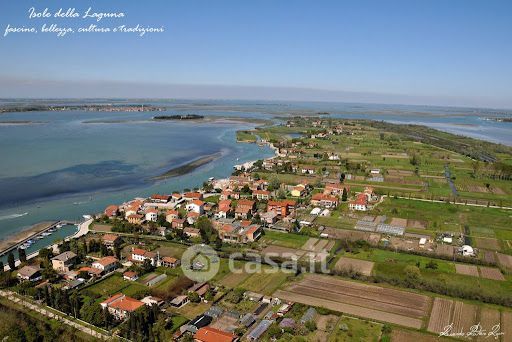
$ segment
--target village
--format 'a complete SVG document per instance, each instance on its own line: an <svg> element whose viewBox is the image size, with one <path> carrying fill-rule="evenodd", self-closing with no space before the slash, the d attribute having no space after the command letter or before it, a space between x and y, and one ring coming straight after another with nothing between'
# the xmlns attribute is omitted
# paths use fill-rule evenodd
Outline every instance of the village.
<svg viewBox="0 0 512 342"><path fill-rule="evenodd" d="M100 328L105 339L203 341L265 341L302 337L314 341L343 341L355 336L366 341L379 335L379 340L408 341L414 338L434 341L445 326L455 321L456 328L466 329L477 323L488 326L497 319L502 331L512 336L512 266L509 204L511 187L507 179L489 179L490 167L474 166L471 158L446 150L400 138L398 134L381 131L358 122L302 118L244 133L244 140L270 145L277 152L274 158L236 165L230 178L206 180L201 187L131 199L127 202L110 205L88 221L88 234L59 244L57 248L40 250L38 258L26 260L2 274L2 286L24 297ZM207 282L194 282L185 276L181 267L182 253L195 243L212 246L218 255L219 272ZM300 266L291 270L284 267L269 272L273 266L255 259L254 255L265 257L282 266L292 260ZM238 273L230 272L228 259L232 253L242 254L234 261L243 271ZM246 264L262 263L263 272L250 273ZM208 266L197 261L191 270L199 272ZM457 177L453 180L444 174L448 166ZM469 169L480 174L474 178L462 175ZM451 191L450 182L455 182L457 196ZM477 283L478 291L469 285Z"/></svg>

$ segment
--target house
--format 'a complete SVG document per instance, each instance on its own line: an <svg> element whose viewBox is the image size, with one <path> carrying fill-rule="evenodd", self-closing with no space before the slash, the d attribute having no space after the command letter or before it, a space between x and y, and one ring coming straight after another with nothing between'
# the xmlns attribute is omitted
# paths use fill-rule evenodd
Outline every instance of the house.
<svg viewBox="0 0 512 342"><path fill-rule="evenodd" d="M315 206L322 206L330 208L334 208L339 205L338 198L334 196L321 193L318 193L313 195L311 200L311 204Z"/></svg>
<svg viewBox="0 0 512 342"><path fill-rule="evenodd" d="M267 207L267 212L273 211L275 212L283 218L295 212L296 202L295 200L283 200L279 201L269 201Z"/></svg>
<svg viewBox="0 0 512 342"><path fill-rule="evenodd" d="M139 214L132 214L127 217L128 222L132 224L141 224L143 221L144 216Z"/></svg>
<svg viewBox="0 0 512 342"><path fill-rule="evenodd" d="M220 196L220 200L226 200L230 199L231 195L234 192L230 189L227 189L222 191Z"/></svg>
<svg viewBox="0 0 512 342"><path fill-rule="evenodd" d="M184 228L184 234L191 238L196 238L200 237L200 230L196 228L188 227L186 228Z"/></svg>
<svg viewBox="0 0 512 342"><path fill-rule="evenodd" d="M271 225L277 222L277 213L274 211L267 211L269 212L262 213L260 216L261 219L265 224L270 225Z"/></svg>
<svg viewBox="0 0 512 342"><path fill-rule="evenodd" d="M227 199L225 200L220 200L218 204L218 211L216 215L215 214L216 218L225 218L232 213L231 202L232 201Z"/></svg>
<svg viewBox="0 0 512 342"><path fill-rule="evenodd" d="M104 212L105 215L109 218L113 218L118 216L119 214L119 210L118 206L114 205L110 205L108 206L107 206Z"/></svg>
<svg viewBox="0 0 512 342"><path fill-rule="evenodd" d="M185 219L180 219L176 218L174 219L173 219L171 223L171 227L174 229L183 229L184 227Z"/></svg>
<svg viewBox="0 0 512 342"><path fill-rule="evenodd" d="M147 296L140 300L146 305L149 306L157 305L155 306L160 306L164 304L164 301L160 298L152 296Z"/></svg>
<svg viewBox="0 0 512 342"><path fill-rule="evenodd" d="M176 210L168 210L166 213L166 221L170 223L172 223L172 220L178 218L179 218L179 212Z"/></svg>
<svg viewBox="0 0 512 342"><path fill-rule="evenodd" d="M348 195L349 189L349 188L340 183L328 183L325 185L324 194L328 194L336 196L342 196L344 188L346 191Z"/></svg>
<svg viewBox="0 0 512 342"><path fill-rule="evenodd" d="M186 205L186 210L190 212L194 212L200 214L200 215L203 214L204 210L204 205L205 203L201 200L195 199L197 200L192 200L191 202Z"/></svg>
<svg viewBox="0 0 512 342"><path fill-rule="evenodd" d="M191 211L187 213L187 217L186 220L189 225L194 225L196 221L197 221L200 216L200 214L196 212L192 211Z"/></svg>
<svg viewBox="0 0 512 342"><path fill-rule="evenodd" d="M158 226L156 230L158 234L159 235L163 237L164 237L169 233L169 229L167 227L161 226L159 228Z"/></svg>
<svg viewBox="0 0 512 342"><path fill-rule="evenodd" d="M112 256L108 256L100 259L92 263L92 267L100 270L104 273L108 273L116 269L118 265L118 259Z"/></svg>
<svg viewBox="0 0 512 342"><path fill-rule="evenodd" d="M198 192L188 192L183 194L183 197L185 201L202 200L204 195Z"/></svg>
<svg viewBox="0 0 512 342"><path fill-rule="evenodd" d="M366 211L369 209L368 204L368 198L366 194L365 193L362 193L358 194L355 200L349 203L349 207L351 210Z"/></svg>
<svg viewBox="0 0 512 342"><path fill-rule="evenodd" d="M147 259L149 259L151 263L152 266L156 266L158 257L157 253L152 252L137 248L132 248L132 253L131 257L132 261L139 262L143 262Z"/></svg>
<svg viewBox="0 0 512 342"><path fill-rule="evenodd" d="M150 200L155 203L163 203L165 204L169 202L171 198L171 195L165 195L153 194L152 196L151 194Z"/></svg>
<svg viewBox="0 0 512 342"><path fill-rule="evenodd" d="M199 342L233 342L238 340L238 337L234 334L210 327L203 327L198 329L194 336L194 341Z"/></svg>
<svg viewBox="0 0 512 342"><path fill-rule="evenodd" d="M102 271L99 269L91 267L89 267L85 266L87 267L82 267L79 269L78 270L79 273L85 272L86 273L90 276L98 277L101 275Z"/></svg>
<svg viewBox="0 0 512 342"><path fill-rule="evenodd" d="M138 276L136 272L132 271L127 271L123 273L123 279L125 280L132 281L136 281L138 278Z"/></svg>
<svg viewBox="0 0 512 342"><path fill-rule="evenodd" d="M42 279L41 271L40 267L36 266L25 266L18 270L17 273L17 278L21 280L34 282Z"/></svg>
<svg viewBox="0 0 512 342"><path fill-rule="evenodd" d="M204 282L200 283L198 283L194 285L188 289L188 292L193 292L195 293L202 299L205 294L209 291L210 287L208 283Z"/></svg>
<svg viewBox="0 0 512 342"><path fill-rule="evenodd" d="M66 251L52 258L52 265L53 269L59 272L69 272L70 270L73 266L76 260L77 255L74 253L70 251Z"/></svg>
<svg viewBox="0 0 512 342"><path fill-rule="evenodd" d="M293 187L291 190L291 196L294 197L301 197L305 195L306 193L306 186L302 184L298 184L298 185Z"/></svg>
<svg viewBox="0 0 512 342"><path fill-rule="evenodd" d="M257 199L260 200L266 200L270 199L271 195L271 192L266 190L254 190L252 194L252 197Z"/></svg>
<svg viewBox="0 0 512 342"><path fill-rule="evenodd" d="M176 296L172 301L171 299L170 305L176 308L179 308L185 305L189 302L189 299L187 295Z"/></svg>
<svg viewBox="0 0 512 342"><path fill-rule="evenodd" d="M231 243L245 243L254 242L261 234L261 230L258 225L254 225L249 222L245 225L242 223L237 221L230 224L221 224L218 230L219 235L220 239L224 242Z"/></svg>
<svg viewBox="0 0 512 342"><path fill-rule="evenodd" d="M180 261L178 259L171 257L167 256L162 258L159 260L159 266L174 268L180 265Z"/></svg>
<svg viewBox="0 0 512 342"><path fill-rule="evenodd" d="M315 172L315 168L311 166L303 166L301 169L301 173L304 174L314 174Z"/></svg>
<svg viewBox="0 0 512 342"><path fill-rule="evenodd" d="M100 304L103 309L107 309L116 319L123 320L136 310L145 305L143 302L127 296L121 293L119 293L100 303Z"/></svg>
<svg viewBox="0 0 512 342"><path fill-rule="evenodd" d="M113 234L106 234L102 236L102 243L109 248L113 248L114 246L119 245L121 241L121 237L117 235Z"/></svg>
<svg viewBox="0 0 512 342"><path fill-rule="evenodd" d="M147 209L145 215L145 220L149 222L157 222L158 218L158 210L154 209Z"/></svg>
<svg viewBox="0 0 512 342"><path fill-rule="evenodd" d="M235 211L235 217L240 219L245 219L249 218L252 214L255 207L255 202L251 200L244 199L240 199L237 204Z"/></svg>

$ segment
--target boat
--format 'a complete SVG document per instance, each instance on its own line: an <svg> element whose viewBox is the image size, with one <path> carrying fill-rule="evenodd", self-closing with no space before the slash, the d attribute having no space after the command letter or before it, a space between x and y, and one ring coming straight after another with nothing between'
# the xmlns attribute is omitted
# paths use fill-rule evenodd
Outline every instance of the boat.
<svg viewBox="0 0 512 342"><path fill-rule="evenodd" d="M44 238L44 236L43 235L39 235L34 238L37 240L39 240Z"/></svg>
<svg viewBox="0 0 512 342"><path fill-rule="evenodd" d="M57 230L58 229L63 227L65 225L63 224L59 224L57 225L56 226Z"/></svg>
<svg viewBox="0 0 512 342"><path fill-rule="evenodd" d="M209 176L208 181L212 182L215 178L214 177L210 177Z"/></svg>

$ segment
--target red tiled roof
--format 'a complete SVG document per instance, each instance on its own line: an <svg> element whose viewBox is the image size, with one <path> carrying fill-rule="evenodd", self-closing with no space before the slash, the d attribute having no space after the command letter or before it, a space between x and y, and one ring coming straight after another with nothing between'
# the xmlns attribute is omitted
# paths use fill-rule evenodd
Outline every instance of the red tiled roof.
<svg viewBox="0 0 512 342"><path fill-rule="evenodd" d="M130 278L133 278L137 276L137 273L133 271L127 271L123 273L123 276Z"/></svg>
<svg viewBox="0 0 512 342"><path fill-rule="evenodd" d="M194 339L203 342L231 342L237 338L234 334L210 327L203 327L198 330L194 335Z"/></svg>
<svg viewBox="0 0 512 342"><path fill-rule="evenodd" d="M102 241L108 242L112 242L112 243L119 238L119 236L112 234L105 234L104 236L103 234Z"/></svg>
<svg viewBox="0 0 512 342"><path fill-rule="evenodd" d="M203 206L204 204L204 202L200 200L196 199L197 200L193 200L192 203L198 206Z"/></svg>
<svg viewBox="0 0 512 342"><path fill-rule="evenodd" d="M106 266L115 263L119 262L118 261L118 259L112 256L106 256L108 257L104 257L94 262L97 263L98 263L105 267Z"/></svg>
<svg viewBox="0 0 512 342"><path fill-rule="evenodd" d="M152 196L151 194L151 199L158 200L164 200L168 201L171 196L169 195L163 195L157 194L153 194Z"/></svg>
<svg viewBox="0 0 512 342"><path fill-rule="evenodd" d="M144 303L131 297L125 296L122 294L118 294L106 300L104 303L108 301L107 305L112 308L118 309L124 311L132 312L145 305L144 304ZM122 296L124 296L124 298L118 298ZM113 300L110 300L115 297L117 297Z"/></svg>

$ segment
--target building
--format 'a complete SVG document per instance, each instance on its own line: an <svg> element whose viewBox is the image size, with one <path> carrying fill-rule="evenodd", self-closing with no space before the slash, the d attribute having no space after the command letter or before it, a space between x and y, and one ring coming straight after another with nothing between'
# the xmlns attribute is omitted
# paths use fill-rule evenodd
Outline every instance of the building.
<svg viewBox="0 0 512 342"><path fill-rule="evenodd" d="M224 242L231 243L247 243L254 242L261 234L261 228L257 225L253 224L245 225L245 226L240 222L237 221L230 224L222 224L218 227L218 231L220 239Z"/></svg>
<svg viewBox="0 0 512 342"><path fill-rule="evenodd" d="M158 218L158 211L155 209L147 209L145 215L145 220L149 222L157 222Z"/></svg>
<svg viewBox="0 0 512 342"><path fill-rule="evenodd" d="M102 243L109 248L112 248L117 245L120 244L121 240L121 237L117 235L113 234L106 234L102 236Z"/></svg>
<svg viewBox="0 0 512 342"><path fill-rule="evenodd" d="M184 227L185 219L184 219L174 218L171 223L171 227L174 229L183 229Z"/></svg>
<svg viewBox="0 0 512 342"><path fill-rule="evenodd" d="M266 332L273 322L272 320L263 319L252 331L248 334L247 339L251 341L255 341L259 340L262 335Z"/></svg>
<svg viewBox="0 0 512 342"><path fill-rule="evenodd" d="M52 265L53 269L59 272L69 272L75 263L77 255L74 253L70 251L66 251L52 258Z"/></svg>
<svg viewBox="0 0 512 342"><path fill-rule="evenodd" d="M128 222L132 224L142 224L144 216L139 214L130 214L132 215L128 215L127 218Z"/></svg>
<svg viewBox="0 0 512 342"><path fill-rule="evenodd" d="M199 342L233 342L238 340L237 336L231 333L210 327L203 327L198 329L194 336L194 341Z"/></svg>
<svg viewBox="0 0 512 342"><path fill-rule="evenodd" d="M269 201L267 207L267 212L273 211L275 212L283 218L295 212L296 202L295 200L283 200L279 201Z"/></svg>
<svg viewBox="0 0 512 342"><path fill-rule="evenodd" d="M348 195L349 189L349 188L340 183L327 183L325 186L324 193L336 196L342 196L344 188Z"/></svg>
<svg viewBox="0 0 512 342"><path fill-rule="evenodd" d="M201 215L204 213L204 205L205 203L201 200L195 199L197 200L192 200L191 202L186 205L186 210L190 212L194 212Z"/></svg>
<svg viewBox="0 0 512 342"><path fill-rule="evenodd" d="M166 256L160 259L159 260L159 266L174 268L180 265L180 260L179 260L175 258Z"/></svg>
<svg viewBox="0 0 512 342"><path fill-rule="evenodd" d="M136 272L132 271L127 271L123 273L123 279L129 281L136 281L138 278L138 276Z"/></svg>
<svg viewBox="0 0 512 342"><path fill-rule="evenodd" d="M17 273L17 278L24 281L29 281L33 282L38 281L42 279L41 271L40 267L36 266L25 266L18 270Z"/></svg>
<svg viewBox="0 0 512 342"><path fill-rule="evenodd" d="M252 197L257 199L260 200L266 200L270 199L271 195L271 192L266 190L254 190L252 194Z"/></svg>
<svg viewBox="0 0 512 342"><path fill-rule="evenodd" d="M100 270L104 273L108 273L116 269L118 265L118 259L112 256L108 256L100 259L92 263L92 267Z"/></svg>
<svg viewBox="0 0 512 342"><path fill-rule="evenodd" d="M298 184L300 185L294 186L291 190L291 196L294 197L301 197L305 195L306 193L306 186L302 184Z"/></svg>
<svg viewBox="0 0 512 342"><path fill-rule="evenodd" d="M329 208L334 208L338 206L339 202L338 203L338 198L334 196L321 193L318 193L313 195L311 200L311 204L315 206L321 206Z"/></svg>
<svg viewBox="0 0 512 342"><path fill-rule="evenodd" d="M166 221L170 223L172 223L172 220L179 218L179 212L176 210L168 210L166 213Z"/></svg>
<svg viewBox="0 0 512 342"><path fill-rule="evenodd" d="M365 193L362 193L358 194L355 200L349 203L349 207L351 210L366 211L369 209L368 204L368 198L366 194Z"/></svg>
<svg viewBox="0 0 512 342"><path fill-rule="evenodd" d="M104 214L109 218L114 218L118 216L119 214L119 210L118 206L114 205L110 205L105 209Z"/></svg>
<svg viewBox="0 0 512 342"><path fill-rule="evenodd" d="M184 228L184 234L191 238L196 238L200 237L200 230L196 228L188 227L186 228Z"/></svg>
<svg viewBox="0 0 512 342"><path fill-rule="evenodd" d="M170 305L176 308L179 308L185 305L189 302L189 299L187 295L176 296L172 301L171 299Z"/></svg>
<svg viewBox="0 0 512 342"><path fill-rule="evenodd" d="M157 266L157 261L158 257L157 253L152 252L137 248L133 248L131 257L132 261L143 263L146 259L150 260L152 266Z"/></svg>
<svg viewBox="0 0 512 342"><path fill-rule="evenodd" d="M152 196L151 194L150 200L155 203L161 203L165 204L169 202L171 198L171 195L167 195L153 194Z"/></svg>
<svg viewBox="0 0 512 342"><path fill-rule="evenodd" d="M220 200L218 204L218 211L216 215L217 218L225 218L232 213L231 202L232 201L227 199L225 200Z"/></svg>
<svg viewBox="0 0 512 342"><path fill-rule="evenodd" d="M269 225L271 225L277 222L277 213L274 211L267 211L269 212L262 213L260 216L261 219L264 224Z"/></svg>
<svg viewBox="0 0 512 342"><path fill-rule="evenodd" d="M202 200L204 195L198 192L188 192L183 194L183 197L185 201Z"/></svg>
<svg viewBox="0 0 512 342"><path fill-rule="evenodd" d="M116 319L123 320L136 310L145 305L143 302L127 296L121 293L119 293L100 303L100 304L103 309L107 308L107 309Z"/></svg>
<svg viewBox="0 0 512 342"><path fill-rule="evenodd" d="M255 203L254 201L245 199L242 199L238 201L235 211L235 216L236 218L245 219L249 218L252 214L255 207Z"/></svg>

